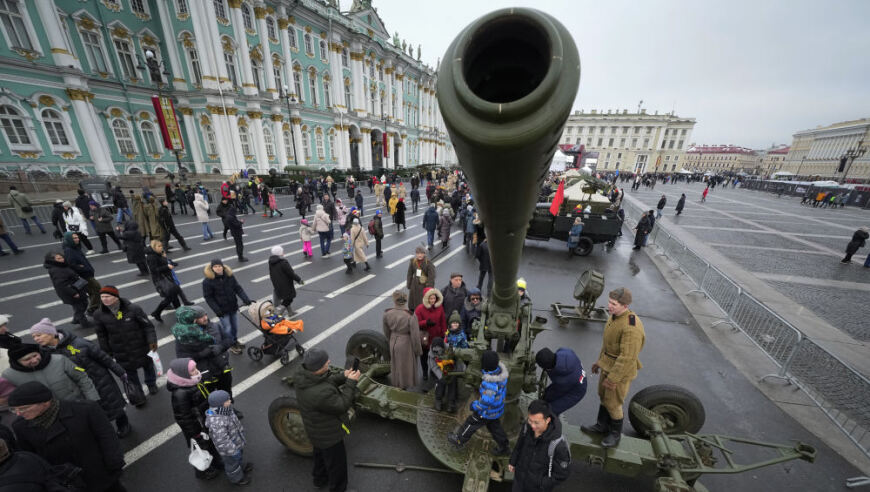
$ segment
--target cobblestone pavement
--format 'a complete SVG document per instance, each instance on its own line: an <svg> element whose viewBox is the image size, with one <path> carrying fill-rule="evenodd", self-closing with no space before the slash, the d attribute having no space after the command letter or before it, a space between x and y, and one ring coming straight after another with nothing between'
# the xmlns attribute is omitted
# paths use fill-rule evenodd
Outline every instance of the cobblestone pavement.
<svg viewBox="0 0 870 492"><path fill-rule="evenodd" d="M825 209L800 206L800 198L778 197L763 192L717 187L710 192L705 203L700 203L700 197L705 185L680 183L673 185L658 184L653 191L643 188L630 194L653 209L663 193L668 197L664 215L677 225L767 282L771 287L805 307L837 328L861 341L870 341L870 329L866 321L870 315L866 300L870 294L861 284L870 284L870 269L862 267L869 248L860 249L848 266L839 263L851 235L858 227L870 225L870 211L850 208ZM681 193L687 194L686 207L680 216L674 216L674 208ZM776 281L766 277L775 276Z"/></svg>

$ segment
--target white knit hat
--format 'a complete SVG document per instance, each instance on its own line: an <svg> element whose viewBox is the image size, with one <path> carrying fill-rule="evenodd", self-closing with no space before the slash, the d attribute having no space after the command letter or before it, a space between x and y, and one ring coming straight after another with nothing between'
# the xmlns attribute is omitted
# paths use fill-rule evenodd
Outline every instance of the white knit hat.
<svg viewBox="0 0 870 492"><path fill-rule="evenodd" d="M8 324L9 320L12 316L13 315L1 314L0 315L0 327L1 327Z"/></svg>
<svg viewBox="0 0 870 492"><path fill-rule="evenodd" d="M271 247L271 255L279 256L283 256L284 252L282 247L278 245Z"/></svg>

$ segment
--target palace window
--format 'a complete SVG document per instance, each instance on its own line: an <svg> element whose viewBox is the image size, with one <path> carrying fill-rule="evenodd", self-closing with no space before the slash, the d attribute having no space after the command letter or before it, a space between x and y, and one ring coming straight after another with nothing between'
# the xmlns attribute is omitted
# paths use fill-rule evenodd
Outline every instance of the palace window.
<svg viewBox="0 0 870 492"><path fill-rule="evenodd" d="M349 66L349 55L348 50L347 48L343 48L341 54L341 58L342 66L346 68Z"/></svg>
<svg viewBox="0 0 870 492"><path fill-rule="evenodd" d="M677 149L681 149L683 146L684 140L680 140L677 146Z"/></svg>
<svg viewBox="0 0 870 492"><path fill-rule="evenodd" d="M106 60L99 33L95 32L82 30L80 33L84 48L87 60L93 71L107 73L108 71Z"/></svg>
<svg viewBox="0 0 870 492"><path fill-rule="evenodd" d="M336 160L336 136L334 130L330 130L328 138L329 139L330 159L334 161Z"/></svg>
<svg viewBox="0 0 870 492"><path fill-rule="evenodd" d="M274 21L271 17L267 17L266 20L267 31L268 37L272 39L276 39L277 38L277 34L275 25Z"/></svg>
<svg viewBox="0 0 870 492"><path fill-rule="evenodd" d="M229 51L224 51L224 59L228 76L231 82L234 87L238 87L238 79L237 75L236 68L235 56L233 52Z"/></svg>
<svg viewBox="0 0 870 492"><path fill-rule="evenodd" d="M190 69L193 80L196 85L202 85L202 81L201 66L197 51L195 47L192 47L187 49L188 58L190 65Z"/></svg>
<svg viewBox="0 0 870 492"><path fill-rule="evenodd" d="M244 126L239 126L239 135L241 146L242 152L245 157L252 155L253 153L251 148L249 130L248 132L248 127L243 125Z"/></svg>
<svg viewBox="0 0 870 492"><path fill-rule="evenodd" d="M292 137L289 130L284 130L283 133L285 152L288 159L294 159L293 146L293 142Z"/></svg>
<svg viewBox="0 0 870 492"><path fill-rule="evenodd" d="M254 82L258 91L262 91L264 86L263 79L263 70L262 63L258 60L251 58L251 65Z"/></svg>
<svg viewBox="0 0 870 492"><path fill-rule="evenodd" d="M243 19L243 25L246 30L254 30L253 20L250 9L248 5L243 3L241 6L241 11Z"/></svg>
<svg viewBox="0 0 870 492"><path fill-rule="evenodd" d="M113 120L112 125L113 133L118 147L121 154L135 154L136 152L132 136L126 121L122 119L118 118Z"/></svg>
<svg viewBox="0 0 870 492"><path fill-rule="evenodd" d="M328 78L324 78L323 89L323 97L325 106L328 108L332 107L331 95L330 88L330 81Z"/></svg>
<svg viewBox="0 0 870 492"><path fill-rule="evenodd" d="M303 154L306 161L311 159L309 135L307 129L302 129L302 138Z"/></svg>
<svg viewBox="0 0 870 492"><path fill-rule="evenodd" d="M212 155L218 154L217 144L216 141L217 141L216 136L214 130L211 125L207 124L203 126L203 131L205 143L206 151L207 154Z"/></svg>
<svg viewBox="0 0 870 492"><path fill-rule="evenodd" d="M309 83L310 101L311 105L316 107L318 105L317 96L317 78L316 73L312 72L313 73L309 73Z"/></svg>
<svg viewBox="0 0 870 492"><path fill-rule="evenodd" d="M9 105L0 106L0 124L10 145L31 145L31 140L25 126L24 120L19 114L17 110Z"/></svg>
<svg viewBox="0 0 870 492"><path fill-rule="evenodd" d="M319 42L320 56L321 60L325 63L328 63L328 53L327 44L325 40L320 40Z"/></svg>
<svg viewBox="0 0 870 492"><path fill-rule="evenodd" d="M144 4L146 0L130 0L131 8L133 12L141 14L147 14L146 9Z"/></svg>
<svg viewBox="0 0 870 492"><path fill-rule="evenodd" d="M345 105L348 110L349 111L353 109L352 104L352 88L349 79L345 79L344 90Z"/></svg>
<svg viewBox="0 0 870 492"><path fill-rule="evenodd" d="M324 140L322 132L319 127L315 133L315 141L318 160L324 160L325 158Z"/></svg>
<svg viewBox="0 0 870 492"><path fill-rule="evenodd" d="M226 8L224 0L213 0L213 4L215 12L217 18L226 19L227 17Z"/></svg>
<svg viewBox="0 0 870 492"><path fill-rule="evenodd" d="M0 19L9 43L10 48L19 48L27 50L33 50L34 46L30 37L24 15L22 12L22 4L17 0L0 0Z"/></svg>
<svg viewBox="0 0 870 492"><path fill-rule="evenodd" d="M161 153L157 143L156 134L153 124L146 121L147 122L142 122L140 126L146 153L151 154L156 154Z"/></svg>
<svg viewBox="0 0 870 492"><path fill-rule="evenodd" d="M293 27L288 27L288 33L289 43L291 48L294 49L298 50L297 30Z"/></svg>
<svg viewBox="0 0 870 492"><path fill-rule="evenodd" d="M176 0L176 8L177 14L187 14L189 13L189 9L188 5L187 0Z"/></svg>
<svg viewBox="0 0 870 492"><path fill-rule="evenodd" d="M276 88L283 88L283 79L282 70L281 66L280 61L273 57L273 77Z"/></svg>
<svg viewBox="0 0 870 492"><path fill-rule="evenodd" d="M275 147L274 142L273 135L271 131L268 127L263 127L263 137L265 145L266 153L269 159L274 159L275 153Z"/></svg>
<svg viewBox="0 0 870 492"><path fill-rule="evenodd" d="M115 39L114 44L117 52L124 77L128 79L136 79L136 70L134 60L133 51L128 41L119 39Z"/></svg>
<svg viewBox="0 0 870 492"><path fill-rule="evenodd" d="M294 66L293 75L294 89L297 100L301 102L303 98L303 95L301 83L301 71L300 66L296 65Z"/></svg>
<svg viewBox="0 0 870 492"><path fill-rule="evenodd" d="M46 133L52 146L62 147L66 147L70 146L70 142L67 136L66 128L60 114L56 111L51 109L45 109L42 113L42 120L45 127Z"/></svg>
<svg viewBox="0 0 870 492"><path fill-rule="evenodd" d="M310 56L308 57L313 57L314 55L314 51L312 38L311 34L306 32L304 35L305 52Z"/></svg>

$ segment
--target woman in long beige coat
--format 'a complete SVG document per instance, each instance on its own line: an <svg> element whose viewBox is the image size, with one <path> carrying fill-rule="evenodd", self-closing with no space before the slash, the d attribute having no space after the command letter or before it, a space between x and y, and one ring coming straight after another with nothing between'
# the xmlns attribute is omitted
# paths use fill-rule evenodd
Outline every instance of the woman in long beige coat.
<svg viewBox="0 0 870 492"><path fill-rule="evenodd" d="M364 263L365 267L364 271L369 271L370 267L367 261L367 257L365 251L369 244L369 240L365 229L361 225L358 217L353 217L349 235L352 243L354 262L358 264Z"/></svg>
<svg viewBox="0 0 870 492"><path fill-rule="evenodd" d="M407 309L407 295L401 291L395 291L393 295L394 307L386 310L383 317L383 331L389 342L392 385L402 389L415 388L421 381L420 365L416 362L422 354L422 343L417 320L413 313Z"/></svg>

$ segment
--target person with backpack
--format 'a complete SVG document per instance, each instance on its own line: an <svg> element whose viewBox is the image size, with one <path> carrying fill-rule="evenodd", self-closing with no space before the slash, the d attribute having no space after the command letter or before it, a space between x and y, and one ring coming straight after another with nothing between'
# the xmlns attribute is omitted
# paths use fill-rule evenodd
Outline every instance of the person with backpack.
<svg viewBox="0 0 870 492"><path fill-rule="evenodd" d="M566 480L570 474L571 455L568 444L563 435L559 418L552 414L549 404L541 399L529 403L527 420L519 434L516 444L509 461L508 470L514 474L512 492L550 492L560 483Z"/></svg>
<svg viewBox="0 0 870 492"><path fill-rule="evenodd" d="M39 220L34 210L32 203L27 195L18 191L15 185L11 185L9 189L8 199L10 204L14 207L16 215L19 217L27 235L31 235L31 228L28 219L32 220L42 233L45 234L46 230Z"/></svg>
<svg viewBox="0 0 870 492"><path fill-rule="evenodd" d="M383 255L381 246L384 235L382 221L382 213L379 209L376 210L374 218L368 223L368 232L375 238L376 246L376 258L381 258Z"/></svg>

